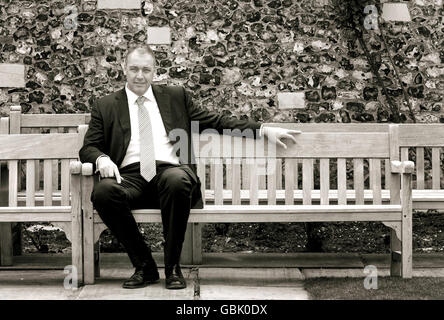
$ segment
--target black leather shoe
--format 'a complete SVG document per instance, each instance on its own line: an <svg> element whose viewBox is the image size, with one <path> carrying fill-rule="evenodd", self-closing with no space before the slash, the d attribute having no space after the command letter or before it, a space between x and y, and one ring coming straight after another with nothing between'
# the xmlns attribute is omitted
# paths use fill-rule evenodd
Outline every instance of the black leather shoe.
<svg viewBox="0 0 444 320"><path fill-rule="evenodd" d="M123 288L132 289L140 288L145 287L151 284L157 283L159 280L159 274L155 265L154 267L147 268L149 267L136 268L135 272L129 279L124 282L122 286Z"/></svg>
<svg viewBox="0 0 444 320"><path fill-rule="evenodd" d="M178 264L171 267L166 267L165 270L166 279L165 281L166 289L183 289L187 287L186 282L181 271L180 264L179 266Z"/></svg>

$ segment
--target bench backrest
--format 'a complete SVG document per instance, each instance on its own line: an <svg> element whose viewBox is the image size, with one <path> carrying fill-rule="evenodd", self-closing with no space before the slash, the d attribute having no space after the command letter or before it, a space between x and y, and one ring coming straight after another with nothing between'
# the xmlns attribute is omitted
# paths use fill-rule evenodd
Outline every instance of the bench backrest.
<svg viewBox="0 0 444 320"><path fill-rule="evenodd" d="M402 160L411 160L415 162L415 172L412 178L413 189L429 189L442 190L444 187L442 180L443 176L442 169L441 153L444 146L444 124L399 124L399 143L396 147L400 149L399 158ZM389 132L389 124L374 123L358 124L317 123L270 123L269 126L279 126L291 129L298 129L304 132ZM382 177L388 176L390 167L388 161L385 161L383 165L385 172L381 172ZM390 189L390 179L384 179L384 189Z"/></svg>
<svg viewBox="0 0 444 320"><path fill-rule="evenodd" d="M442 179L443 175L441 174L442 166L441 153L444 146L444 124L407 124L399 126L399 147L401 151L401 160L411 160L415 162L416 168L416 173L413 177L414 181L413 186L416 189L433 189L437 190L442 189Z"/></svg>
<svg viewBox="0 0 444 320"><path fill-rule="evenodd" d="M18 200L17 188L19 173L19 160L25 164L26 170L25 178L26 182L26 206L35 206L35 187L36 161L43 161L44 191L44 206L53 206L52 164L54 160L60 161L63 171L69 171L70 160L74 159L78 159L78 151L81 146L81 134L75 133L67 133L65 134L10 134L0 135L0 161L7 161L9 172L9 206L18 206ZM61 205L69 205L69 198L70 174L62 174L61 189Z"/></svg>
<svg viewBox="0 0 444 320"><path fill-rule="evenodd" d="M89 123L90 119L90 113L78 114L22 114L20 106L10 106L9 127L9 134L16 134L67 133L76 133L78 125L85 125ZM53 191L61 191L60 188L64 176L69 176L69 169L61 162L53 159L52 166L52 177ZM36 161L35 168L35 190L40 191L42 186L43 178L42 174L43 170L42 164ZM19 176L18 185L18 189L22 191L22 180ZM23 167L23 165L19 163L19 167Z"/></svg>
<svg viewBox="0 0 444 320"><path fill-rule="evenodd" d="M277 191L281 188L285 190L285 204L294 204L294 190L300 188L302 192L303 204L310 204L312 200L312 191L317 181L320 192L320 204L329 204L329 190L333 188L338 190L338 204L347 204L346 190L350 184L350 171L352 167L353 187L356 191L355 198L355 204L364 204L364 184L365 180L364 163L369 165L370 187L374 192L373 203L381 203L381 160L395 159L390 132L357 132L303 132L296 136L297 144L289 142L287 151L280 147L276 148L276 155L268 154L268 143L261 145L259 140L245 138L220 136L216 134L202 135L194 140L194 149L200 148L196 155L198 169L203 191L210 189L214 194L214 204L223 204L224 190L229 190L232 194L232 204L241 204L241 190L249 190L249 204L258 204L258 192L262 189L267 190L267 204L275 204ZM395 130L398 126L393 124L390 131ZM224 171L229 173L224 178ZM337 179L330 179L335 175Z"/></svg>

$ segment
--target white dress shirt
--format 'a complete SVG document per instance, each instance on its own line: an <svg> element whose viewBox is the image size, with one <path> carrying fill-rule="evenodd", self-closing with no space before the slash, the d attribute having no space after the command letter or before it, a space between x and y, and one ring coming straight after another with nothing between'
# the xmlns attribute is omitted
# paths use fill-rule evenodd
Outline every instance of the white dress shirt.
<svg viewBox="0 0 444 320"><path fill-rule="evenodd" d="M158 105L154 96L151 85L143 95L147 99L144 103L143 107L147 109L149 113L151 121L154 147L155 153L155 159L168 162L175 164L179 164L179 159L173 150L173 146L169 140L162 120ZM120 166L120 168L136 162L140 162L140 148L139 131L138 106L136 103L138 96L129 89L126 83L125 89L127 96L130 119L131 133L131 139L125 156Z"/></svg>

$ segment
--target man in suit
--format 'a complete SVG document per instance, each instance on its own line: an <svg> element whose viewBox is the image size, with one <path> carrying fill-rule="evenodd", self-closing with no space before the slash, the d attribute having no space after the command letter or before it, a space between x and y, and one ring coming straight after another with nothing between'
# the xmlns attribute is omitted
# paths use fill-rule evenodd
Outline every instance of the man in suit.
<svg viewBox="0 0 444 320"><path fill-rule="evenodd" d="M222 133L222 129L253 129L255 137L259 135L260 124L252 121L242 120L207 111L194 105L190 97L183 88L152 84L156 64L154 54L148 45L137 45L129 49L122 67L127 79L126 87L95 102L91 111L91 120L84 140L84 144L79 153L81 161L93 163L96 172L100 173L101 180L94 187L91 199L102 220L125 248L136 271L123 285L124 288L139 288L159 281L159 274L150 249L145 243L130 210L137 208L160 208L165 241L164 253L166 289L181 289L187 286L181 270L179 262L190 209L203 207L199 180L196 173L191 145L191 121L198 121L200 131L211 127ZM174 129L182 129L187 133L188 155L175 154L169 133ZM262 134L272 141L285 147L280 138L295 139L292 135L298 131L277 128L262 128Z"/></svg>

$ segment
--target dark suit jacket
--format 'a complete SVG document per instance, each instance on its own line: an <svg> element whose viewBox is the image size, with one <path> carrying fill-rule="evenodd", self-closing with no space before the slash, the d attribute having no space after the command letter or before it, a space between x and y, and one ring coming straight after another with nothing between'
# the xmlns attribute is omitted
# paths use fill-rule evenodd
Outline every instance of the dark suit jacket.
<svg viewBox="0 0 444 320"><path fill-rule="evenodd" d="M108 155L115 164L119 167L125 156L131 137L131 130L128 103L124 88L96 101L93 106L88 130L85 136L84 144L79 153L81 162L90 162L95 166L96 159L101 155ZM184 129L187 133L188 141L188 154L186 159L194 159L191 140L191 121L198 121L200 131L210 128L216 129L219 133L223 133L223 129L253 129L255 136L261 125L257 122L242 120L207 111L194 105L191 98L182 87L158 85L152 85L153 90L167 134L173 129L178 128ZM192 208L203 208L199 180L197 176L195 162L187 161L186 165L191 175L198 185L192 196ZM182 160L183 155L179 155Z"/></svg>

